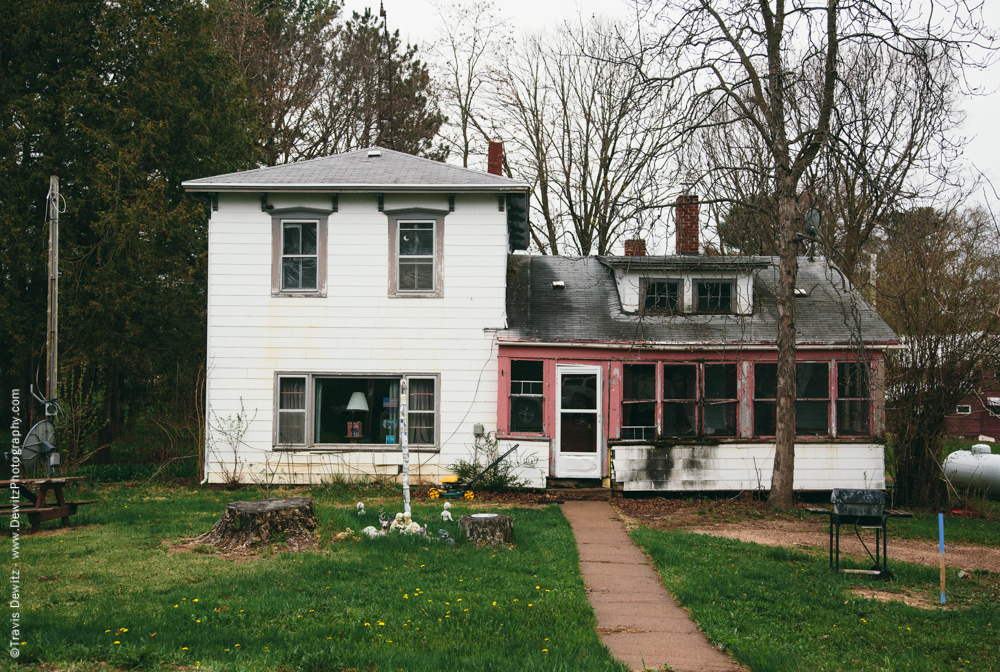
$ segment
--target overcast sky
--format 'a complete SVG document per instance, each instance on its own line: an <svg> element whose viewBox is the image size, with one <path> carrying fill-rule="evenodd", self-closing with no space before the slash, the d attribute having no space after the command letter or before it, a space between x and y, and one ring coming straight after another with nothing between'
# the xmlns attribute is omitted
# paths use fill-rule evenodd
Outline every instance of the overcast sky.
<svg viewBox="0 0 1000 672"><path fill-rule="evenodd" d="M514 24L517 30L536 30L556 25L565 20L574 18L578 15L602 14L614 18L626 16L630 10L626 0L500 0L495 3L502 8L501 12ZM988 95L966 98L965 103L967 118L961 132L971 140L966 149L966 155L970 162L990 177L1000 192L1000 93L994 92ZM436 37L439 18L435 5L446 7L453 4L452 0L384 0L390 30L398 29L406 41L419 44L432 41ZM1000 63L989 71L972 75L972 83L985 91L994 91L1000 87ZM994 0L986 3L985 13L988 25L995 29L1000 28L1000 2ZM371 6L373 13L378 14L378 0L346 0L347 15ZM994 203L1000 202L1000 198L990 195L988 200Z"/></svg>

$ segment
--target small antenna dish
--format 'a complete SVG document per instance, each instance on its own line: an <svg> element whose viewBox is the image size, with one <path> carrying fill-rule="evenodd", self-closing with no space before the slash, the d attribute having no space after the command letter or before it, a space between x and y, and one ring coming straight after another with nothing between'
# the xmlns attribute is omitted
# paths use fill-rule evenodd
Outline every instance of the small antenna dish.
<svg viewBox="0 0 1000 672"><path fill-rule="evenodd" d="M52 422L43 420L34 425L28 433L23 442L21 459L25 469L30 469L37 465L40 461L44 460L46 467L46 478L50 475L51 466L59 464L57 449L55 445L55 428Z"/></svg>

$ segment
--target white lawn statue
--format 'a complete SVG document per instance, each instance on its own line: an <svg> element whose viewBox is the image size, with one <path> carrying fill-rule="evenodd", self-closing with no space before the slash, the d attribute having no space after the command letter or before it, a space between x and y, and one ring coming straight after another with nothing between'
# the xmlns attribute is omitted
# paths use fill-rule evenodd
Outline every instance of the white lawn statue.
<svg viewBox="0 0 1000 672"><path fill-rule="evenodd" d="M441 514L442 521L453 522L453 518L448 510L444 510Z"/></svg>

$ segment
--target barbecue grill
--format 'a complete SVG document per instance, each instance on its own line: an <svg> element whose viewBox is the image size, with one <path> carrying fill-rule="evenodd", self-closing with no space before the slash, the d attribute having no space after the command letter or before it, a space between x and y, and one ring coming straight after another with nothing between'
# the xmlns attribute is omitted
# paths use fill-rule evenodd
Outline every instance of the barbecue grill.
<svg viewBox="0 0 1000 672"><path fill-rule="evenodd" d="M830 516L830 567L839 573L863 574L889 580L893 576L887 565L887 519L892 518L900 518L913 517L910 513L889 510L885 509L885 494L882 490L860 489L834 489L831 494L832 510L815 508L806 509L811 513ZM839 564L839 546L840 530L842 525L854 525L856 533L875 564L870 570L850 569L840 569ZM873 530L875 534L875 554L873 558L857 529Z"/></svg>

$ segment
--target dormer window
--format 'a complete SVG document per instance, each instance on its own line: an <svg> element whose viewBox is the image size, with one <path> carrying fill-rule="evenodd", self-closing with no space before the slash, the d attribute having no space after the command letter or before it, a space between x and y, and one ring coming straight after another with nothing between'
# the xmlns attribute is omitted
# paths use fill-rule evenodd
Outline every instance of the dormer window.
<svg viewBox="0 0 1000 672"><path fill-rule="evenodd" d="M732 281L714 280L695 281L695 306L698 313L728 314L734 312L734 290Z"/></svg>
<svg viewBox="0 0 1000 672"><path fill-rule="evenodd" d="M645 280L643 287L643 309L648 312L681 312L681 280L670 280L656 279L654 280Z"/></svg>

